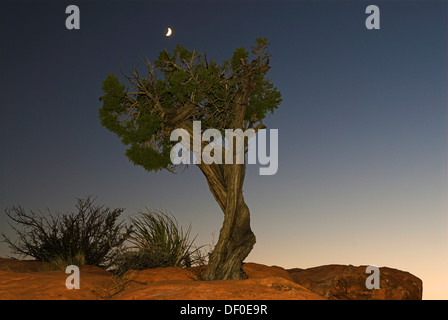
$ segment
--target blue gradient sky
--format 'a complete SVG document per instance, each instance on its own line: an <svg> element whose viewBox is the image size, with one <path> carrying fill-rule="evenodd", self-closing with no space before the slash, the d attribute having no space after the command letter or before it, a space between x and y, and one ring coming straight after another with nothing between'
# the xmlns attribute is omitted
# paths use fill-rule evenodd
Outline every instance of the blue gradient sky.
<svg viewBox="0 0 448 320"><path fill-rule="evenodd" d="M279 129L279 170L275 176L258 176L258 165L248 165L244 194L252 215L252 226L257 238L256 246L246 260L271 265L306 268L326 264L378 265L407 270L423 279L425 299L448 299L447 146L447 1L441 1L256 1L171 1L23 2L1 1L0 6L0 91L2 116L0 120L0 210L19 204L34 209L72 210L76 198L94 193L101 204L126 208L124 219L146 206L171 211L185 227L191 223L199 245L209 243L218 236L223 217L199 170L193 166L176 176L166 172L148 173L128 162L118 138L101 126L97 116L102 81L108 72L119 73L120 57L128 69L142 54L154 60L162 49L173 49L178 42L190 49L199 49L218 60L228 58L236 47L250 47L256 37L268 36L272 52L270 76L283 95L283 104L266 122L269 128ZM81 30L69 31L65 28L65 7L76 3L81 11ZM370 4L377 4L381 11L381 30L365 29L365 7ZM12 235L3 211L0 215L0 231ZM0 256L8 256L7 245L0 243ZM164 37L168 25L174 29L173 38Z"/></svg>

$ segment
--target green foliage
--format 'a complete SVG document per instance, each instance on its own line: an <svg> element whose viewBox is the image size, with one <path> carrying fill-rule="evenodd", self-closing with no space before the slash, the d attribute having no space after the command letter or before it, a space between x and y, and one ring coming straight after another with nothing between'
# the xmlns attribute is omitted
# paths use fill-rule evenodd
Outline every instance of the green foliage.
<svg viewBox="0 0 448 320"><path fill-rule="evenodd" d="M153 65L148 59L144 60L147 75L143 78L135 68L130 76L124 75L130 86L126 88L114 74L108 74L102 85L104 94L101 98L103 104L99 111L101 124L120 138L122 143L128 147L126 155L131 162L144 168L149 171L156 171L162 169L172 169L169 155L171 148L176 142L170 141L169 137L172 130L198 119L203 130L213 128L223 131L227 128L234 128L233 118L240 108L237 100L243 89L250 91L244 116L244 123L235 125L242 129L254 127L275 110L281 102L281 94L266 76L270 68L269 58L272 56L268 50L269 43L264 39L257 39L250 51L243 48L237 48L231 58L219 64L213 60L208 61L205 55L194 51L190 51L178 44L172 53L162 50Z"/></svg>
<svg viewBox="0 0 448 320"><path fill-rule="evenodd" d="M235 50L233 55L230 61L231 66L234 71L238 70L242 65L247 63L247 61L249 54L247 50L243 47L242 48L238 48Z"/></svg>
<svg viewBox="0 0 448 320"><path fill-rule="evenodd" d="M132 143L130 147L125 152L126 157L136 165L139 165L149 170L156 171L166 168L171 163L170 156L170 148L164 147L162 153L147 147L141 144L136 143ZM166 141L163 141L163 144L166 145Z"/></svg>
<svg viewBox="0 0 448 320"><path fill-rule="evenodd" d="M5 210L7 215L21 230L9 223L19 237L16 243L11 240L3 234L4 241L8 244L14 254L32 257L39 261L52 262L61 265L75 261L98 266L107 266L110 260L110 250L119 246L127 239L124 233L131 231L122 223L117 223L118 218L124 209L110 209L103 206L94 205L94 200L90 196L84 199L77 199L76 212L68 213L64 215L50 213L44 215L41 211L28 213L20 206Z"/></svg>
<svg viewBox="0 0 448 320"><path fill-rule="evenodd" d="M119 78L112 74L108 74L102 85L102 90L106 93L102 98L103 103L103 107L99 111L99 115L101 120L101 124L111 131L122 137L124 133L123 129L116 120L116 115L122 113L126 111L126 107L123 103L126 97L125 86L119 82Z"/></svg>

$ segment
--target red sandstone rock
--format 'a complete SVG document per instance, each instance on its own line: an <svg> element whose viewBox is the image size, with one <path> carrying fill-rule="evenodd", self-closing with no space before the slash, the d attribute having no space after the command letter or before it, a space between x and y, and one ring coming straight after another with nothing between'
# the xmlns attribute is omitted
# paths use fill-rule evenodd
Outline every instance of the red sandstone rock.
<svg viewBox="0 0 448 320"><path fill-rule="evenodd" d="M181 280L175 281L163 281L150 283L146 285L138 284L133 283L126 291L114 297L113 299L126 300L210 300L327 300L315 293L293 282L280 277L263 278L240 280L200 281L190 281Z"/></svg>
<svg viewBox="0 0 448 320"><path fill-rule="evenodd" d="M253 263L246 263L242 266L249 279L256 279L270 277L280 277L290 281L294 281L294 280L289 272L282 268L277 266L267 266L259 264Z"/></svg>
<svg viewBox="0 0 448 320"><path fill-rule="evenodd" d="M296 269L288 270L275 266L271 267L253 263L247 263L242 266L248 276L248 280L206 281L195 281L199 268L161 268L128 272L124 278L115 277L109 272L95 266L80 266L80 289L66 289L65 282L68 276L64 271L48 271L52 267L44 263L4 259L0 258L0 299L34 300L39 299L62 299L81 300L113 299L198 300L273 300L277 299L288 300L363 299L421 299L421 280L406 272L388 268L381 268L381 289L372 292L365 288L365 267L341 266L328 266L306 269Z"/></svg>
<svg viewBox="0 0 448 320"><path fill-rule="evenodd" d="M167 267L165 268L156 268L139 271L132 270L127 272L124 276L129 279L134 281L148 284L149 283L164 281L177 281L181 280L188 281L195 279L194 274L190 271L186 269L178 267Z"/></svg>
<svg viewBox="0 0 448 320"><path fill-rule="evenodd" d="M410 273L391 268L383 267L379 268L380 274L380 289L367 289L365 282L369 274L365 273L367 266L362 266L356 267L351 265L347 266L343 265L329 265L305 269L292 269L288 270L295 282L329 299L354 300L422 300L422 281L418 278Z"/></svg>
<svg viewBox="0 0 448 320"><path fill-rule="evenodd" d="M80 270L80 289L67 289L65 283L68 276L64 271L25 272L0 271L0 299L4 300L8 299L21 300L96 300L101 298L105 293L103 291L109 284L111 278L111 274L99 274L98 272L86 271Z"/></svg>

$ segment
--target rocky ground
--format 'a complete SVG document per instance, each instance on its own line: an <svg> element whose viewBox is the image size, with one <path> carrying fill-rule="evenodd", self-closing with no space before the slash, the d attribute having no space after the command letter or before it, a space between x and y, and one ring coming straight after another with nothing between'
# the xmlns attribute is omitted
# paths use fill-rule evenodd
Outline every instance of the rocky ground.
<svg viewBox="0 0 448 320"><path fill-rule="evenodd" d="M351 300L355 299L388 300L422 300L422 281L410 273L386 267L380 268L380 289L367 289L365 283L368 276L365 272L366 266L329 265L306 269L286 269L276 266L268 266L252 263L244 263L244 270L248 276L248 280L208 281L199 281L200 268L159 268L140 271L129 271L122 279L98 267L80 266L80 289L67 290L65 283L68 275L63 271L53 271L51 265L45 263L15 260L0 258L0 299L17 299L22 300L49 299L96 300L100 299L139 300L149 299L158 300L302 300Z"/></svg>

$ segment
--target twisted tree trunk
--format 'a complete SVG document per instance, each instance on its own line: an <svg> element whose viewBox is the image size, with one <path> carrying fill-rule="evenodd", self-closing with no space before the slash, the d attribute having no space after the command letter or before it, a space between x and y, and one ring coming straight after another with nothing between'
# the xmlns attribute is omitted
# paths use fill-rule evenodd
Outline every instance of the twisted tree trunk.
<svg viewBox="0 0 448 320"><path fill-rule="evenodd" d="M252 249L256 241L253 233L250 227L250 219L249 210L241 194L239 197L238 203L232 214L228 211L224 218L224 222L222 227L217 245L211 255L204 277L205 280L233 280L247 278L242 268L242 263Z"/></svg>
<svg viewBox="0 0 448 320"><path fill-rule="evenodd" d="M204 280L228 280L245 279L247 277L242 268L242 263L252 249L256 241L255 236L250 227L250 214L249 209L244 200L243 193L243 186L246 169L246 162L237 165L236 161L237 155L236 150L232 150L233 156L233 163L215 166L199 165L199 167L206 177L210 189L216 200L220 206L224 214L224 219L218 241L210 257L207 269L204 275ZM236 104L234 117L232 123L232 129L240 129L245 128L244 121L247 106L249 102L251 73L247 73L241 80L239 94L236 95L235 100Z"/></svg>
<svg viewBox="0 0 448 320"><path fill-rule="evenodd" d="M233 164L231 165L217 166L214 172L210 166L199 166L206 177L210 189L221 208L224 214L224 219L218 241L210 257L208 266L204 275L204 280L215 280L244 279L246 276L242 268L242 263L252 249L256 241L255 236L250 227L250 214L249 209L244 200L242 187L244 181L246 164Z"/></svg>

